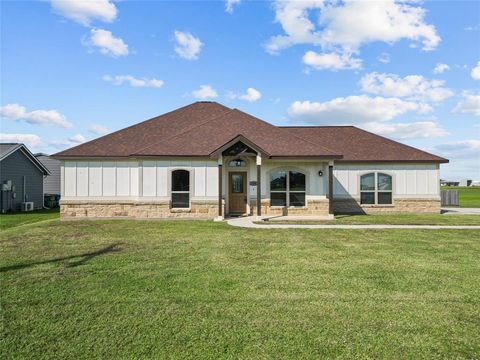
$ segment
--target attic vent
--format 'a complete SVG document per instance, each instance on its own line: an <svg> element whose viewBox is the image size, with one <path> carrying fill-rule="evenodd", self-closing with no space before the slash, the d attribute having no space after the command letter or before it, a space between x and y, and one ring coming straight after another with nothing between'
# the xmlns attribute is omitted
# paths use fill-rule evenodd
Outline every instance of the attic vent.
<svg viewBox="0 0 480 360"><path fill-rule="evenodd" d="M223 157L224 156L229 156L248 155L257 155L257 152L245 144L243 142L239 141L227 149L222 152Z"/></svg>

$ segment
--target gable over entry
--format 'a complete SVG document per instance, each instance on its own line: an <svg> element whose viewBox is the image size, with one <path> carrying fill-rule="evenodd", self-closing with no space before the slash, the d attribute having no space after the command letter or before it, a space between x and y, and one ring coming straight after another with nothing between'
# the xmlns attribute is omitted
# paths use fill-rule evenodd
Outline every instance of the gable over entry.
<svg viewBox="0 0 480 360"><path fill-rule="evenodd" d="M255 159L257 174L257 180L255 184L256 188L257 214L261 216L261 175L262 153L268 156L268 154L250 141L241 135L239 135L215 151L210 155L213 157L218 157L218 212L219 218L223 218L223 171L224 159L240 156L243 157L254 157ZM248 175L248 171L240 172L233 176L233 175L226 171L227 179L226 184L227 188L225 193L228 198L230 213L232 210L232 201L236 191L231 190L234 185L233 179L241 179L242 186L239 187L242 188L240 197L248 199L247 193L248 183L246 179Z"/></svg>
<svg viewBox="0 0 480 360"><path fill-rule="evenodd" d="M238 142L228 148L222 152L223 157L224 156L256 156L257 152L247 145L242 142L243 141L238 141Z"/></svg>

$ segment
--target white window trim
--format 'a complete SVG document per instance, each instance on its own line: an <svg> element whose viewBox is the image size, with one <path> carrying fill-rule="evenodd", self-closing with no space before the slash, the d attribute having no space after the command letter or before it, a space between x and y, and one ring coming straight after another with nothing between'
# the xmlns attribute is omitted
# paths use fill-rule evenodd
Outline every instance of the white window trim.
<svg viewBox="0 0 480 360"><path fill-rule="evenodd" d="M271 202L271 193L286 193L286 206L270 205L270 208L285 208L283 207L292 208L307 208L307 186L309 178L308 176L308 172L304 170L290 167L285 168L283 167L273 169L268 172L268 183L270 198L270 204ZM305 177L305 191L290 191L290 186L289 182L290 172L298 172L302 173ZM271 175L276 172L281 172L279 171L283 171L287 173L286 186L286 190L284 191L275 190L271 190ZM305 193L305 204L302 206L290 206L290 193Z"/></svg>
<svg viewBox="0 0 480 360"><path fill-rule="evenodd" d="M169 207L171 211L191 211L192 194L194 194L194 172L192 168L178 167L173 168L169 168L167 185L168 189ZM172 191L172 181L173 171L181 170L188 171L189 175L189 191ZM172 194L175 193L189 193L189 204L188 208L173 207Z"/></svg>
<svg viewBox="0 0 480 360"><path fill-rule="evenodd" d="M358 179L358 183L359 205L367 207L389 207L394 206L394 196L395 182L395 178L394 174L387 171L377 170L372 171L368 171L360 173ZM392 180L392 190L378 190L378 174L384 174L390 176ZM374 182L375 190L361 190L361 178L369 174L374 174ZM391 198L392 202L388 204L378 204L378 192L389 192L392 194ZM374 204L361 204L361 196L362 192L367 192L374 193Z"/></svg>

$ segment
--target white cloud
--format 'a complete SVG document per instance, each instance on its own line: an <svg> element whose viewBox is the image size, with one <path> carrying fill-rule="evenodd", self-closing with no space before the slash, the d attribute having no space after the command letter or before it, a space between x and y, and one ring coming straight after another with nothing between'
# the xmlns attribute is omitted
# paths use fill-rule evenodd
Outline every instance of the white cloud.
<svg viewBox="0 0 480 360"><path fill-rule="evenodd" d="M71 137L67 139L73 143L77 143L78 144L82 143L86 141L86 138L81 134L76 134Z"/></svg>
<svg viewBox="0 0 480 360"><path fill-rule="evenodd" d="M302 59L304 64L311 66L318 70L326 70L324 69L333 70L356 69L361 68L362 62L360 59L356 59L347 54L327 53L320 54L313 51L307 51L304 55Z"/></svg>
<svg viewBox="0 0 480 360"><path fill-rule="evenodd" d="M109 55L115 57L125 56L129 54L129 49L127 44L120 38L116 38L110 31L102 29L91 29L90 38L82 43L89 47L97 47L102 54Z"/></svg>
<svg viewBox="0 0 480 360"><path fill-rule="evenodd" d="M471 69L471 77L475 80L480 80L480 60L475 67Z"/></svg>
<svg viewBox="0 0 480 360"><path fill-rule="evenodd" d="M235 99L237 98L251 102L253 102L259 100L262 96L261 92L254 88L249 87L251 88L248 88L245 94L243 94L239 95L232 92L228 93L227 96L230 99Z"/></svg>
<svg viewBox="0 0 480 360"><path fill-rule="evenodd" d="M226 0L225 3L225 11L229 13L233 13L233 10L234 6L239 4L241 0Z"/></svg>
<svg viewBox="0 0 480 360"><path fill-rule="evenodd" d="M57 148L61 149L78 145L83 143L87 141L85 137L81 134L75 134L67 139L57 140L50 141L49 144Z"/></svg>
<svg viewBox="0 0 480 360"><path fill-rule="evenodd" d="M72 125L66 118L55 110L38 110L27 112L26 108L17 104L8 104L1 107L0 110L0 116L13 120L22 120L26 122L31 124L48 125L56 125L65 128L70 128Z"/></svg>
<svg viewBox="0 0 480 360"><path fill-rule="evenodd" d="M105 81L113 83L115 85L121 85L124 83L128 83L132 87L141 87L160 88L164 83L163 81L155 78L147 79L149 78L136 78L130 75L117 75L115 76L105 75L101 78Z"/></svg>
<svg viewBox="0 0 480 360"><path fill-rule="evenodd" d="M276 19L281 25L285 34L272 37L267 45L267 51L275 53L283 49L296 44L308 44L319 45L324 49L338 48L343 53L351 54L357 52L363 44L378 41L392 44L404 38L415 42L421 42L425 51L435 49L441 40L433 26L424 22L425 10L413 2L397 2L393 0L375 1L347 1L321 0L299 1L292 0L286 1L277 0L275 4ZM311 22L313 18L318 19L317 23Z"/></svg>
<svg viewBox="0 0 480 360"><path fill-rule="evenodd" d="M261 95L260 91L259 91L254 88L248 88L246 93L242 95L239 96L240 99L252 102L256 101L260 99L262 95Z"/></svg>
<svg viewBox="0 0 480 360"><path fill-rule="evenodd" d="M466 31L476 31L480 30L480 22L479 24L471 26L468 26L463 29Z"/></svg>
<svg viewBox="0 0 480 360"><path fill-rule="evenodd" d="M88 129L90 132L99 135L104 135L104 134L108 133L109 130L105 126L98 124L92 124Z"/></svg>
<svg viewBox="0 0 480 360"><path fill-rule="evenodd" d="M193 96L198 99L203 99L214 98L218 96L218 95L215 89L214 89L209 85L201 85L199 89L195 90L192 92L192 96Z"/></svg>
<svg viewBox="0 0 480 360"><path fill-rule="evenodd" d="M428 80L420 75L409 75L402 78L394 74L386 74L373 72L365 75L361 78L360 83L362 91L378 95L397 97L405 97L409 99L438 102L454 95L450 89L443 87L445 81L439 80Z"/></svg>
<svg viewBox="0 0 480 360"><path fill-rule="evenodd" d="M404 123L370 122L360 126L364 129L377 134L397 139L417 139L439 137L445 136L449 134L446 130L442 128L435 121L420 121L422 122Z"/></svg>
<svg viewBox="0 0 480 360"><path fill-rule="evenodd" d="M437 63L434 69L433 68L433 73L438 74L444 73L446 71L450 69L449 65L442 63Z"/></svg>
<svg viewBox="0 0 480 360"><path fill-rule="evenodd" d="M109 0L51 0L51 4L53 11L63 16L73 20L85 26L89 26L92 20L96 19L105 22L112 22L117 17L117 9L113 2Z"/></svg>
<svg viewBox="0 0 480 360"><path fill-rule="evenodd" d="M318 124L359 124L369 122L388 121L402 114L412 111L422 114L432 111L432 109L429 105L420 103L406 101L396 98L372 97L362 95L358 96L341 97L325 102L296 101L288 108L288 113L294 120Z"/></svg>
<svg viewBox="0 0 480 360"><path fill-rule="evenodd" d="M387 53L382 53L377 59L379 62L384 63L390 63L391 59L389 54Z"/></svg>
<svg viewBox="0 0 480 360"><path fill-rule="evenodd" d="M480 95L470 93L466 92L462 95L464 100L459 101L451 112L461 114L472 114L480 117Z"/></svg>
<svg viewBox="0 0 480 360"><path fill-rule="evenodd" d="M0 133L0 142L19 143L24 143L27 147L36 148L42 146L42 142L41 138L37 135L33 134L20 134L4 133Z"/></svg>
<svg viewBox="0 0 480 360"><path fill-rule="evenodd" d="M187 32L175 31L174 34L177 45L175 47L175 52L181 57L188 60L195 60L197 59L203 45L199 38L194 37L193 35Z"/></svg>
<svg viewBox="0 0 480 360"><path fill-rule="evenodd" d="M444 156L463 159L468 158L480 158L480 140L476 139L471 140L466 140L437 145L435 147L436 150ZM478 163L477 166L478 169Z"/></svg>

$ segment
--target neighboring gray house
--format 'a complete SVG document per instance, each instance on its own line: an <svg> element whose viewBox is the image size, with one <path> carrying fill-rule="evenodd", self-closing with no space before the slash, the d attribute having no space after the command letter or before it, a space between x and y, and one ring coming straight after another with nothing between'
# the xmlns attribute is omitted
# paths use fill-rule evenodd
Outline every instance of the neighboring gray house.
<svg viewBox="0 0 480 360"><path fill-rule="evenodd" d="M61 162L53 158L46 154L42 153L37 153L39 154L35 154L35 157L42 162L45 167L49 170L50 173L51 174L44 178L44 195L61 195L60 183L61 185Z"/></svg>
<svg viewBox="0 0 480 360"><path fill-rule="evenodd" d="M33 203L33 209L41 209L43 206L43 199L44 195L43 188L43 178L51 173L48 170L27 148L24 144L12 143L2 143L0 146L0 182L1 186L0 190L1 202L1 206L0 211L3 213L9 211L18 211L22 209L22 203L26 202Z"/></svg>

